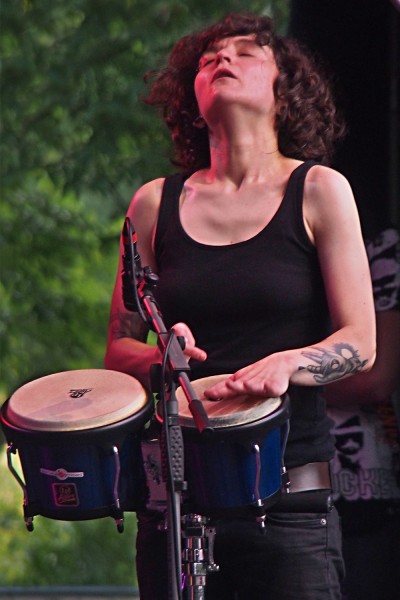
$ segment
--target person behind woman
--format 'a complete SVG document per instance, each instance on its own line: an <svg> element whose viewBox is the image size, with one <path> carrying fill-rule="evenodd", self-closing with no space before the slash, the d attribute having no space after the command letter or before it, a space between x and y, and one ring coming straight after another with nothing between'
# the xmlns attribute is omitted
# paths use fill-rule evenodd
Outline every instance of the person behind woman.
<svg viewBox="0 0 400 600"><path fill-rule="evenodd" d="M336 437L336 451L332 466L332 471L337 499L335 503L341 517L346 578L343 584L343 600L374 600L379 597L389 600L397 600L400 595L400 466L400 435L399 422L396 416L396 400L395 391L399 392L400 376L399 366L400 348L400 238L398 230L391 224L377 225L380 218L374 215L373 226L367 221L365 238L373 285L375 303L377 334L377 349L376 360L371 370L337 382L326 388L328 412L335 424L333 431Z"/></svg>
<svg viewBox="0 0 400 600"><path fill-rule="evenodd" d="M339 599L339 581L343 573L337 512L326 499L317 511L313 505L322 490L330 489L329 462L335 450L320 386L372 367L375 351L374 312L369 270L354 199L347 180L327 165L343 128L334 106L329 85L306 52L291 40L275 34L270 17L231 13L214 25L178 40L165 67L150 78L149 104L159 107L171 132L180 171L171 177L156 179L142 186L135 194L127 214L135 225L142 264L150 266L159 276L157 299L166 325L187 340L184 352L191 365L191 379L231 373L205 391L206 398L228 402L241 393L268 398L289 393L291 404L290 432L284 459L290 478L289 494L268 510L266 535L261 535L254 518L220 518L216 524L215 557L221 571L207 578L206 599ZM146 344L147 326L124 308L120 278L121 258L112 303L105 367L130 373L148 387L150 365L161 362L160 349ZM146 510L138 514L137 563L141 600L167 599L167 570L164 533L157 529L162 515Z"/></svg>

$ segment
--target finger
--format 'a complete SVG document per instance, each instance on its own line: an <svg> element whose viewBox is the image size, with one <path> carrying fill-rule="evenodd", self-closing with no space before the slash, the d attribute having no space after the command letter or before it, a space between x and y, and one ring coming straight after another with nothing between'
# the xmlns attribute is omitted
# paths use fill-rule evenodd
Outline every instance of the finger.
<svg viewBox="0 0 400 600"><path fill-rule="evenodd" d="M174 324L172 328L177 336L181 336L184 340L185 344L184 351L185 356L202 362L206 360L207 354L204 350L196 346L196 342L194 337L189 327L184 323L180 323Z"/></svg>
<svg viewBox="0 0 400 600"><path fill-rule="evenodd" d="M177 336L181 336L188 340L188 342L192 343L194 346L194 337L189 327L184 323L179 322L172 326L172 328Z"/></svg>
<svg viewBox="0 0 400 600"><path fill-rule="evenodd" d="M207 358L207 353L203 350L195 346L189 347L187 346L184 351L185 355L191 358L202 362L206 360Z"/></svg>
<svg viewBox="0 0 400 600"><path fill-rule="evenodd" d="M227 385L228 378L227 380L218 383L209 388L204 391L204 395L207 399L212 400L218 400L224 398L230 398L236 395L238 395L237 391L230 389Z"/></svg>
<svg viewBox="0 0 400 600"><path fill-rule="evenodd" d="M286 391L289 383L286 379L277 377L273 374L268 377L257 369L253 370L248 369L246 376L242 373L241 377L237 379L236 374L204 391L204 395L210 400L216 400L221 398L226 399L231 399L236 396L245 395L268 397L277 397L283 395Z"/></svg>

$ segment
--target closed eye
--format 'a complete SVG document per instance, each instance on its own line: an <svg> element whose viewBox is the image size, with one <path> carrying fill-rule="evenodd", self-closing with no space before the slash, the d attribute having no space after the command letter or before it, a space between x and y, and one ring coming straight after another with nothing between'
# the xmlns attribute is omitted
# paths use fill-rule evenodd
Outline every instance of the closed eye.
<svg viewBox="0 0 400 600"><path fill-rule="evenodd" d="M215 57L204 57L200 60L199 65L199 70L207 66L212 63L215 59Z"/></svg>

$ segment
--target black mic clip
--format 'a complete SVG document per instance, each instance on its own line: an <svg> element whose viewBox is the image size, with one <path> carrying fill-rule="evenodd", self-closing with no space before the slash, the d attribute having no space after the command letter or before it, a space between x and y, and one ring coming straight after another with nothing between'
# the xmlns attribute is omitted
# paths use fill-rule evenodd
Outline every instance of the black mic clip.
<svg viewBox="0 0 400 600"><path fill-rule="evenodd" d="M141 317L145 322L150 323L142 308L141 301L148 288L154 288L157 284L158 280L158 276L152 272L150 267L142 267L140 256L137 249L137 236L129 217L125 218L122 233L122 239L124 250L122 257L122 293L124 305L126 309L132 312L138 312Z"/></svg>
<svg viewBox="0 0 400 600"><path fill-rule="evenodd" d="M139 292L139 294L143 296L147 294L150 295L151 291L155 289L158 283L159 279L158 275L152 271L151 267L147 266L141 269L140 277L136 279L137 283L137 287Z"/></svg>

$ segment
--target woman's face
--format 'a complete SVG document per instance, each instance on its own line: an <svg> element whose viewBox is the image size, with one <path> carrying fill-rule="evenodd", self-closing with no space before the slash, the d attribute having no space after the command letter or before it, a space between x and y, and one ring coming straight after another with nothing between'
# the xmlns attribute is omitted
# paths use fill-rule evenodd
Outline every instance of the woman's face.
<svg viewBox="0 0 400 600"><path fill-rule="evenodd" d="M195 80L195 92L200 112L207 122L229 105L236 104L262 114L275 115L275 104L273 90L273 84L278 74L278 71L272 50L269 46L261 46L256 42L255 35L227 37L213 43L202 55L199 62L199 70Z"/></svg>

